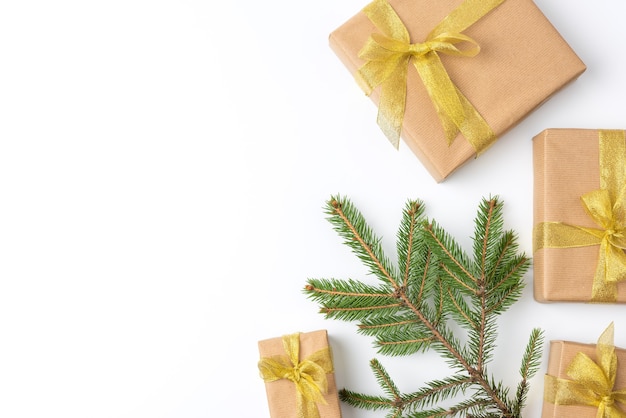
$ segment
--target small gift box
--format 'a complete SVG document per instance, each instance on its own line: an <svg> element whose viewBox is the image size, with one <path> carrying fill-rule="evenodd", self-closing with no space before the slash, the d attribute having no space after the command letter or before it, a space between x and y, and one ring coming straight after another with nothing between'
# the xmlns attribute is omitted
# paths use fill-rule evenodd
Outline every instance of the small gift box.
<svg viewBox="0 0 626 418"><path fill-rule="evenodd" d="M626 151L625 132L619 130L555 129L547 129L533 139L534 190L534 298L539 302L562 301L599 302L606 303L626 301L626 283L619 283L626 279L626 255L623 250L626 246Z"/></svg>
<svg viewBox="0 0 626 418"><path fill-rule="evenodd" d="M438 183L444 179L465 162L476 156L556 92L584 72L585 65L531 0L375 0L330 34L329 42L332 49L365 91L379 107L378 122L384 133L397 148L400 135Z"/></svg>
<svg viewBox="0 0 626 418"><path fill-rule="evenodd" d="M622 417L626 416L626 350L614 347L613 341L614 328L612 323L600 337L596 345L562 341L551 341L548 368L544 383L544 401L542 411L542 418L571 418Z"/></svg>
<svg viewBox="0 0 626 418"><path fill-rule="evenodd" d="M280 337L259 341L258 345L261 358L258 365L261 375L265 382L270 414L271 418L341 418L341 413L335 380L331 352L326 329L312 332L291 334Z"/></svg>

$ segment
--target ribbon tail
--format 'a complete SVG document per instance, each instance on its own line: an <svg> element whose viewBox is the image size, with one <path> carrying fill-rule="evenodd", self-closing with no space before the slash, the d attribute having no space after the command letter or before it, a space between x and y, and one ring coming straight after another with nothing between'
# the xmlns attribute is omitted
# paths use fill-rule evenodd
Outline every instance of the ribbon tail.
<svg viewBox="0 0 626 418"><path fill-rule="evenodd" d="M621 281L626 280L626 254L623 249L607 243L606 279L607 281L616 283Z"/></svg>
<svg viewBox="0 0 626 418"><path fill-rule="evenodd" d="M306 399L314 402L318 402L326 404L324 397L328 390L328 383L325 370L322 366L311 361L307 360L300 365L300 379L297 383L298 390Z"/></svg>
<svg viewBox="0 0 626 418"><path fill-rule="evenodd" d="M491 144L495 143L496 137L495 133L476 109L462 93L457 88L458 96L465 110L466 117L459 129L461 133L468 141L476 151L477 155L479 155L487 149Z"/></svg>
<svg viewBox="0 0 626 418"><path fill-rule="evenodd" d="M438 54L431 52L425 56L415 59L414 64L434 105L443 126L448 144L450 146L460 132L465 137L479 155L495 142L496 135L476 109L453 83L444 67Z"/></svg>
<svg viewBox="0 0 626 418"><path fill-rule="evenodd" d="M608 405L603 402L602 401L598 407L596 418L626 418L626 413L623 412L613 404L612 405Z"/></svg>
<svg viewBox="0 0 626 418"><path fill-rule="evenodd" d="M617 226L623 230L626 230L626 182L621 185L618 193L616 195L616 199L613 204L613 213L614 219L618 220L616 227ZM613 245L623 250L626 250L626 234L622 234L622 236L614 236L612 240Z"/></svg>
<svg viewBox="0 0 626 418"><path fill-rule="evenodd" d="M404 59L387 65L383 65L378 72L381 76L381 83L373 82L368 76L369 68L366 68L367 64L358 73L357 81L365 91L368 96L376 85L381 84L381 93L377 121L380 128L395 148L399 148L400 138L406 103L406 85L408 66L408 56ZM408 44L411 40L408 31L400 18L387 0L374 0L362 9L363 12L381 32L389 38L399 40ZM363 54L369 47L363 49L359 55Z"/></svg>
<svg viewBox="0 0 626 418"><path fill-rule="evenodd" d="M626 405L626 391L624 390L618 390L620 391L613 392L613 397L616 403L617 402L623 404L621 405ZM626 414L620 410L616 409L618 408L612 408L616 410L616 415L613 416L617 417L622 418L626 417Z"/></svg>
<svg viewBox="0 0 626 418"><path fill-rule="evenodd" d="M626 414L620 410L614 405L610 405L605 407L603 416L600 418L625 418Z"/></svg>
<svg viewBox="0 0 626 418"><path fill-rule="evenodd" d="M298 390L297 395L296 404L297 414L297 418L320 418L319 412L317 406L314 401L307 400Z"/></svg>
<svg viewBox="0 0 626 418"><path fill-rule="evenodd" d="M448 145L454 141L459 132L459 128L466 118L465 110L457 93L458 91L452 82L441 61L439 56L434 51L414 60L414 65L435 107L436 112L444 128Z"/></svg>
<svg viewBox="0 0 626 418"><path fill-rule="evenodd" d="M381 94L377 120L378 124L385 135L396 149L399 148L400 138L406 103L406 97L407 65L398 65L393 75L384 82L381 87Z"/></svg>
<svg viewBox="0 0 626 418"><path fill-rule="evenodd" d="M610 245L606 239L603 239L600 244L599 258L597 264L592 287L592 295L591 299L593 302L610 303L617 301L617 282L607 280L607 264L610 258Z"/></svg>

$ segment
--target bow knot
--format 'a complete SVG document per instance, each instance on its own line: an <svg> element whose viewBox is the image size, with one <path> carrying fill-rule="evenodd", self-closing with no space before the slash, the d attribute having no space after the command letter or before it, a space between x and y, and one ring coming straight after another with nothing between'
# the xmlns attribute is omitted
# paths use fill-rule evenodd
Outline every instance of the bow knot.
<svg viewBox="0 0 626 418"><path fill-rule="evenodd" d="M411 44L410 49L411 54L416 57L424 56L430 52L437 52L449 55L457 56L472 57L477 55L480 51L480 47L477 42L468 36L458 33L444 33L422 43ZM471 47L467 49L461 49L456 46L456 44L467 43L471 45Z"/></svg>
<svg viewBox="0 0 626 418"><path fill-rule="evenodd" d="M289 375L288 379L293 381L297 383L299 382L301 378L300 371L298 367L294 367L292 370L291 374Z"/></svg>
<svg viewBox="0 0 626 418"><path fill-rule="evenodd" d="M570 380L549 375L545 375L545 388L544 397L546 401L558 405L581 405L597 407L596 418L625 418L626 414L616 404L626 405L626 390L614 390L615 381L617 376L617 357L613 343L614 337L614 326L612 322L599 338L596 347L596 362L584 353L578 352L566 369L566 373Z"/></svg>
<svg viewBox="0 0 626 418"><path fill-rule="evenodd" d="M360 57L372 61L377 61L382 62L402 58L414 57L419 58L433 52L437 52L449 55L457 56L472 57L477 55L480 51L480 47L477 42L468 36L458 33L443 33L421 43L411 43L404 39L398 39L381 34L375 33L370 36L369 42L361 52ZM455 45L467 42L472 47L464 49L460 49Z"/></svg>
<svg viewBox="0 0 626 418"><path fill-rule="evenodd" d="M624 195L623 191L617 194L617 201L613 201L610 191L606 189L601 189L584 194L581 198L585 210L598 226L604 230L603 237L609 240L612 245L622 249L626 248L626 241L624 238L624 219L621 219L621 212L620 208L626 203L623 199Z"/></svg>
<svg viewBox="0 0 626 418"><path fill-rule="evenodd" d="M505 0L466 0L437 26L422 43L412 43L407 29L387 0L375 0L362 10L380 31L371 35L359 53L359 57L365 61L355 75L358 82L368 96L376 87L381 86L381 96L378 115L378 123L385 134L395 147L399 147L399 141L406 104L407 79L408 65L412 61L441 121L449 146L460 132L478 153L484 150L496 139L495 134L483 118L465 96L456 88L439 57L439 53L456 56L473 57L479 53L480 48L476 41L460 32L466 29ZM458 44L465 44L466 48L458 48Z"/></svg>
<svg viewBox="0 0 626 418"><path fill-rule="evenodd" d="M614 397L613 393L610 394L603 397L602 398L601 403L606 407L612 407L614 403Z"/></svg>
<svg viewBox="0 0 626 418"><path fill-rule="evenodd" d="M619 238L623 237L623 233L622 231L617 229L613 226L610 226L605 230L607 238L613 242L611 243L615 245L615 244ZM615 238L616 239L611 239L611 238Z"/></svg>
<svg viewBox="0 0 626 418"><path fill-rule="evenodd" d="M626 249L623 244L624 238L624 229L618 229L615 227L610 227L606 229L606 237L610 244L614 246L622 249Z"/></svg>

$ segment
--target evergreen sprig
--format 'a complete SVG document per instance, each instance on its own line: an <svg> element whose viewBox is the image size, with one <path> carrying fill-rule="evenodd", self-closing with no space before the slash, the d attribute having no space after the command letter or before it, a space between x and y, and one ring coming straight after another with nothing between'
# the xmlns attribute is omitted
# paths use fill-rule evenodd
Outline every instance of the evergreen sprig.
<svg viewBox="0 0 626 418"><path fill-rule="evenodd" d="M345 197L333 195L327 203L325 210L333 227L379 282L373 285L354 280L322 279L308 279L305 291L309 298L319 303L323 314L328 318L359 322L358 331L374 338L379 353L392 356L404 356L432 349L445 359L453 372L451 376L430 382L414 393L401 393L379 360L372 360L370 366L384 395L373 396L342 389L340 395L341 399L354 407L371 410L387 410L387 417L401 418L444 417L497 417L520 418L529 390L529 381L539 369L543 338L542 330L534 329L522 358L520 370L521 379L514 396L488 372L487 365L493 356L497 338L497 317L520 298L524 286L523 277L530 265L530 260L519 252L515 232L503 230L502 204L497 198L483 199L479 206L475 224L471 256L465 253L457 242L436 222L425 217L423 202L410 200L405 206L397 235L397 266L384 253L380 238L376 236L356 207ZM441 403L446 400L457 403L450 407L442 407ZM455 400L461 393L469 395L466 400Z"/></svg>

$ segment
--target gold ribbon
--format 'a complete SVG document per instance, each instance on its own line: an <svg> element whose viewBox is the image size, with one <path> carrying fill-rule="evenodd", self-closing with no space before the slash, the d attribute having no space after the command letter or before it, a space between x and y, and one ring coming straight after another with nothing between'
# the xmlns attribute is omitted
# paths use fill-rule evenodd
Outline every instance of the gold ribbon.
<svg viewBox="0 0 626 418"><path fill-rule="evenodd" d="M581 198L584 208L600 229L588 228L557 222L544 222L537 225L534 232L534 249L549 248L568 248L599 245L599 256L592 289L592 302L614 302L617 298L617 283L626 279L626 211L626 169L624 165L626 154L626 133L620 130L601 130L599 134L600 160L600 189L584 194Z"/></svg>
<svg viewBox="0 0 626 418"><path fill-rule="evenodd" d="M612 322L599 338L596 348L597 363L588 356L579 351L567 368L566 373L572 380L559 378L549 375L545 375L545 384L544 397L545 401L557 405L580 405L598 407L596 418L626 418L626 413L622 412L614 403L618 402L626 406L626 389L614 391L614 387L617 374L617 358L614 345L614 326Z"/></svg>
<svg viewBox="0 0 626 418"><path fill-rule="evenodd" d="M377 121L384 133L395 147L398 148L406 102L408 64L412 61L432 101L443 126L449 146L459 133L466 138L478 154L486 149L497 138L493 131L474 107L452 82L438 54L442 53L455 56L472 57L479 53L480 47L475 41L461 32L506 0L466 0L438 24L423 43L411 44L409 32L387 0L375 0L362 10L382 33L373 33L368 39L358 56L366 62L356 73L356 79L368 96L380 84L381 93ZM465 44L466 48L458 49L457 44Z"/></svg>
<svg viewBox="0 0 626 418"><path fill-rule="evenodd" d="M319 413L316 403L328 404L324 397L328 390L328 384L326 374L333 372L332 358L328 347L319 350L300 362L299 360L300 344L299 333L282 336L284 349L287 354L261 358L258 364L261 376L265 382L272 382L277 380L286 379L292 381L296 388L296 402L298 418L319 418Z"/></svg>

